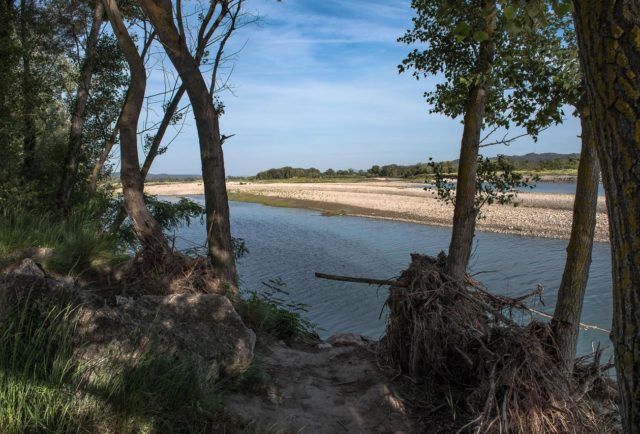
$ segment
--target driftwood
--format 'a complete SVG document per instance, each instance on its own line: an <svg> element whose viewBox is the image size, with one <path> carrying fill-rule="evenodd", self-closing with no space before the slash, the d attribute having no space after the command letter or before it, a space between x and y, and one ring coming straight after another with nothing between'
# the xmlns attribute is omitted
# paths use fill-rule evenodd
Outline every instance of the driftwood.
<svg viewBox="0 0 640 434"><path fill-rule="evenodd" d="M345 276L333 275L322 273L316 272L315 275L318 278L330 280L358 283L381 285L393 286L406 288L406 284L402 282L393 280L387 280L358 277Z"/></svg>
<svg viewBox="0 0 640 434"><path fill-rule="evenodd" d="M514 298L504 296L500 296L489 293L486 289L482 288L481 284L469 276L465 276L465 283L474 288L485 298L503 305L512 307L520 310L524 310L536 315L549 319L553 319L553 316L544 312L534 309L523 303L526 300L541 294L541 289L540 287L530 293ZM397 280L388 280L363 277L333 275L319 272L315 272L316 278L331 280L382 286L390 286L400 288L407 288L408 286L405 282ZM610 333L610 330L591 324L583 323L579 323L580 328L584 330L597 330L606 333Z"/></svg>

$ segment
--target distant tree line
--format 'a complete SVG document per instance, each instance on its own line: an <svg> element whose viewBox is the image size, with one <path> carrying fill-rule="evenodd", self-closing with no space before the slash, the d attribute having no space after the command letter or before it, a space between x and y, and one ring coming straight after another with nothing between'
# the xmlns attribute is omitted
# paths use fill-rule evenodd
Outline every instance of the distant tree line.
<svg viewBox="0 0 640 434"><path fill-rule="evenodd" d="M382 165L374 165L366 170L356 170L352 169L342 170L335 170L330 168L323 172L316 168L295 168L290 166L269 169L256 174L255 179L260 180L272 180L302 178L332 178L355 177L377 177L410 179L433 174L433 164L427 163L418 163L410 165L400 165L396 164ZM525 157L504 157L505 161L516 171L573 170L577 170L579 162L579 154L568 154L556 158L538 159L533 156L529 159ZM443 174L455 174L458 169L458 160L444 161L438 163Z"/></svg>

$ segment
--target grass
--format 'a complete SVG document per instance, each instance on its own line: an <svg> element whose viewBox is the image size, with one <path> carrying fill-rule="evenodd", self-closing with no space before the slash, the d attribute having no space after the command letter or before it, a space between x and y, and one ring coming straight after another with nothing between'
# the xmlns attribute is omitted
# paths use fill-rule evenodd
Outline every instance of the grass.
<svg viewBox="0 0 640 434"><path fill-rule="evenodd" d="M227 425L221 411L225 384L235 382L236 387L248 384L257 385L262 371L258 364L241 379L220 381L214 373L185 354L172 355L161 351L151 343L136 359L122 358L88 365L77 362L73 355L77 342L76 332L78 309L71 304L42 294L48 288L20 288L16 285L2 301L2 317L0 323L0 424L3 434L33 433L156 432L168 433L179 432L197 433L216 432Z"/></svg>
<svg viewBox="0 0 640 434"><path fill-rule="evenodd" d="M286 284L278 279L272 279L263 283L265 290L261 292L253 291L248 292L236 305L236 310L247 326L251 328L259 334L265 334L279 340L288 340L300 337L309 337L315 335L315 325L302 317L303 313L307 312L307 305L286 300L282 297L289 295L286 289Z"/></svg>
<svg viewBox="0 0 640 434"><path fill-rule="evenodd" d="M0 268L5 266L19 258L20 254L28 248L51 248L51 254L42 258L43 265L49 270L66 275L81 275L103 264L114 262L121 259L118 252L116 239L102 230L100 221L87 211L76 212L63 220L51 214L43 213L36 213L19 209L11 209L5 208L0 211L0 259Z"/></svg>
<svg viewBox="0 0 640 434"><path fill-rule="evenodd" d="M227 198L231 201L256 203L268 206L276 207L293 208L297 207L297 201L284 198L273 197L262 195L258 195L247 193L229 193Z"/></svg>
<svg viewBox="0 0 640 434"><path fill-rule="evenodd" d="M0 328L0 425L5 433L42 432L78 432L85 421L82 415L77 413L73 398L80 382L77 367L71 360L71 342L73 335L74 309L70 306L62 307L53 306L47 307L32 303L28 294L23 301L3 306L8 313Z"/></svg>

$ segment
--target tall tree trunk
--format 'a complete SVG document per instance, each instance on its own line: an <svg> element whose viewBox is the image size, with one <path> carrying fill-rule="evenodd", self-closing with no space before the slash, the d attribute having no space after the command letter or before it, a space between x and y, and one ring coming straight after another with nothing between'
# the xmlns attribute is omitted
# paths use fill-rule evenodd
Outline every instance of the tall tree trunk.
<svg viewBox="0 0 640 434"><path fill-rule="evenodd" d="M35 107L33 88L34 79L31 70L31 47L29 36L28 21L32 18L33 12L33 3L29 0L20 0L20 33L22 64L22 97L23 139L23 163L24 173L28 173L32 171L35 159L36 136Z"/></svg>
<svg viewBox="0 0 640 434"><path fill-rule="evenodd" d="M101 0L95 0L91 29L86 44L84 58L80 73L76 98L72 113L68 147L64 162L61 182L58 194L58 202L63 210L67 210L70 205L78 169L80 155L82 151L82 139L84 124L86 118L85 114L90 90L91 81L95 64L96 52L104 11L104 6Z"/></svg>
<svg viewBox="0 0 640 434"><path fill-rule="evenodd" d="M167 107L165 113L144 161L141 171L141 175L143 182L145 181L153 162L158 154L161 143L165 133L178 107L180 101L186 89L184 85L181 85ZM126 211L121 208L116 215L112 227L112 232L117 232L126 219Z"/></svg>
<svg viewBox="0 0 640 434"><path fill-rule="evenodd" d="M596 151L595 133L587 110L581 109L580 116L582 131L582 144L573 211L573 218L571 234L567 250L567 257L564 271L559 289L554 315L551 324L559 361L567 374L572 374L575 361L580 319L592 256L592 248L596 222L599 176L599 167Z"/></svg>
<svg viewBox="0 0 640 434"><path fill-rule="evenodd" d="M131 81L121 115L120 124L121 170L121 178L126 209L132 221L134 231L144 251L161 260L165 260L170 257L171 253L160 226L148 210L144 201L143 192L143 182L140 174L137 144L137 125L143 103L146 84L146 73L143 61L124 24L115 0L103 0L108 18L118 41L118 45L124 54L130 69Z"/></svg>
<svg viewBox="0 0 640 434"><path fill-rule="evenodd" d="M612 256L613 294L613 318L612 333L623 426L626 433L640 433L640 117L640 0L574 0L576 33L594 129L597 133L597 148L607 200Z"/></svg>
<svg viewBox="0 0 640 434"><path fill-rule="evenodd" d="M486 16L486 31L490 38L480 43L477 72L482 78L479 83L470 90L464 117L464 126L460 152L452 233L446 267L448 274L459 279L463 277L470 258L475 230L477 211L475 207L475 203L477 172L477 162L482 125L485 112L487 93L485 78L490 72L495 52L495 43L493 39L496 29L496 0L487 0L482 3Z"/></svg>
<svg viewBox="0 0 640 434"><path fill-rule="evenodd" d="M232 248L230 228L228 200L225 182L225 172L218 114L213 104L213 100L198 66L198 62L190 53L185 41L184 35L180 35L173 22L172 5L171 0L137 0L152 22L165 49L186 88L194 113L199 139L207 221L208 254L213 271L221 278L235 286L237 281L236 266Z"/></svg>

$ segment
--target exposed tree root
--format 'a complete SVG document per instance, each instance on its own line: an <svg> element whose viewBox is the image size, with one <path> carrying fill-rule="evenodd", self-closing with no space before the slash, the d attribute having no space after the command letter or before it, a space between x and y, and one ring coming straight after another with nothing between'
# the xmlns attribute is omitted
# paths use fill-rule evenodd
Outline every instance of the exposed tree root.
<svg viewBox="0 0 640 434"><path fill-rule="evenodd" d="M456 281L444 273L445 256L442 252L437 258L413 254L410 266L399 277L404 287L391 287L386 303L389 309L386 333L378 348L381 361L412 379L468 418L468 422L459 432L576 433L614 432L617 415L615 385L605 372L611 365L600 366L600 351L577 360L573 377L567 378L556 359L549 325L533 320L524 325L521 315L528 312L524 302L527 297L513 298L492 295L469 277L463 282Z"/></svg>
<svg viewBox="0 0 640 434"><path fill-rule="evenodd" d="M133 295L150 294L163 295L181 293L215 293L234 297L235 288L213 273L206 257L199 256L193 257L174 252L170 255L159 256L147 251L142 251L121 269L119 278L123 293Z"/></svg>

